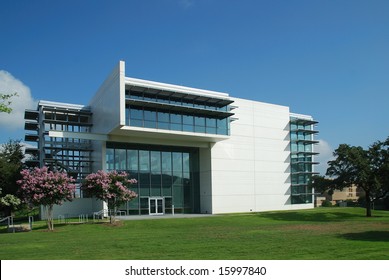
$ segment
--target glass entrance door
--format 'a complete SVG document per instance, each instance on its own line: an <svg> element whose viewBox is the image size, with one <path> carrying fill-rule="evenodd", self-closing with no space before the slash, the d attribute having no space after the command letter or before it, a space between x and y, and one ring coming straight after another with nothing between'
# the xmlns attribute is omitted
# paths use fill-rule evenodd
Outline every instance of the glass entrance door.
<svg viewBox="0 0 389 280"><path fill-rule="evenodd" d="M149 200L149 215L163 215L164 213L164 199L160 197L150 197Z"/></svg>

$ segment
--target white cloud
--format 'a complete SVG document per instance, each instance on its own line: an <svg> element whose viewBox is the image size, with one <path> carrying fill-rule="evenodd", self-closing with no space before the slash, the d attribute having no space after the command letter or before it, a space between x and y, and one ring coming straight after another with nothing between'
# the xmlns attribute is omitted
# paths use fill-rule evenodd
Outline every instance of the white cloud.
<svg viewBox="0 0 389 280"><path fill-rule="evenodd" d="M24 113L25 109L35 109L36 107L37 101L34 100L31 94L30 88L21 81L15 78L13 75L6 71L0 69L0 92L3 94L11 94L16 92L17 96L12 97L11 101L12 101L11 107L13 111L9 114L5 113L4 112L0 113L0 128L8 130L16 130L23 129L24 125Z"/></svg>
<svg viewBox="0 0 389 280"><path fill-rule="evenodd" d="M325 175L326 171L328 167L327 162L333 159L333 153L334 149L331 147L329 143L324 140L320 139L317 141L319 141L318 145L315 146L315 152L321 153L315 157L315 161L320 162L320 164L316 166L315 170L321 173L321 175Z"/></svg>

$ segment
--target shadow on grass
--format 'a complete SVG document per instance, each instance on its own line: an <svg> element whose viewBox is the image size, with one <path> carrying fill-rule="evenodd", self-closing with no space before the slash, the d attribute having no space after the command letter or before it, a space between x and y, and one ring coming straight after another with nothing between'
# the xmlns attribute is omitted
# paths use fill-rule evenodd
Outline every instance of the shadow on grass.
<svg viewBox="0 0 389 280"><path fill-rule="evenodd" d="M335 222L340 221L338 222L345 221L355 219L359 219L363 217L363 215L351 213L349 213L342 211L321 212L305 211L287 211L283 212L269 212L257 214L262 217L274 220L285 221L299 221L304 222L302 221L313 222L326 222L330 221Z"/></svg>
<svg viewBox="0 0 389 280"><path fill-rule="evenodd" d="M8 232L7 228L0 228L0 234L8 233Z"/></svg>
<svg viewBox="0 0 389 280"><path fill-rule="evenodd" d="M48 231L48 228L46 224L41 224L39 225L34 225L33 227L33 231ZM81 225L81 223L69 223L65 224L55 224L54 227L54 231L63 227L70 225ZM7 227L2 227L4 228L0 228L0 234L4 234L13 233L12 230L10 232ZM23 233L27 232L31 232L31 230L27 229L29 230L15 230L15 233ZM18 225L20 224L15 224L16 227L20 226Z"/></svg>
<svg viewBox="0 0 389 280"><path fill-rule="evenodd" d="M342 234L338 236L342 238L344 238L342 239L361 241L389 242L389 231L365 231L367 232L353 233Z"/></svg>
<svg viewBox="0 0 389 280"><path fill-rule="evenodd" d="M101 222L90 222L86 223L74 222L68 222L66 223L55 223L54 226L54 230L57 229L65 227L74 226L78 226L90 224L101 224L103 225L107 223ZM42 224L38 226L34 226L34 229L37 230L46 230L47 228L47 224Z"/></svg>

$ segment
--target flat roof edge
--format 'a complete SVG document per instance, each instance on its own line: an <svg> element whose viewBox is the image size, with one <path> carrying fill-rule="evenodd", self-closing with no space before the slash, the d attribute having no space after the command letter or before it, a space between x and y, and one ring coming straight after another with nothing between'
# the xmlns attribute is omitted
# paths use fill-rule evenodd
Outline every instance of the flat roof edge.
<svg viewBox="0 0 389 280"><path fill-rule="evenodd" d="M173 91L183 93L187 93L191 94L209 96L217 98L223 98L228 99L230 94L221 92L206 90L195 88L165 83L156 82L152 81L139 79L135 78L125 77L125 83L127 84L144 87L152 88L160 90Z"/></svg>
<svg viewBox="0 0 389 280"><path fill-rule="evenodd" d="M294 113L290 113L290 117L296 118L300 119L313 120L313 117L310 115L306 115Z"/></svg>
<svg viewBox="0 0 389 280"><path fill-rule="evenodd" d="M69 103L55 102L43 100L40 100L38 104L38 106L43 106L58 107L68 109L89 110L90 110L90 106Z"/></svg>

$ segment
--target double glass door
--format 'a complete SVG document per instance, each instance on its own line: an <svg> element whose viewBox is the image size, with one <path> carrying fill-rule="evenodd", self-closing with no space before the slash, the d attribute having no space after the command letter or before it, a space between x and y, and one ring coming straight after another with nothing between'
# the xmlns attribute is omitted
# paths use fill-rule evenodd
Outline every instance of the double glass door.
<svg viewBox="0 0 389 280"><path fill-rule="evenodd" d="M163 215L164 213L164 198L160 197L150 197L149 200L149 215Z"/></svg>

